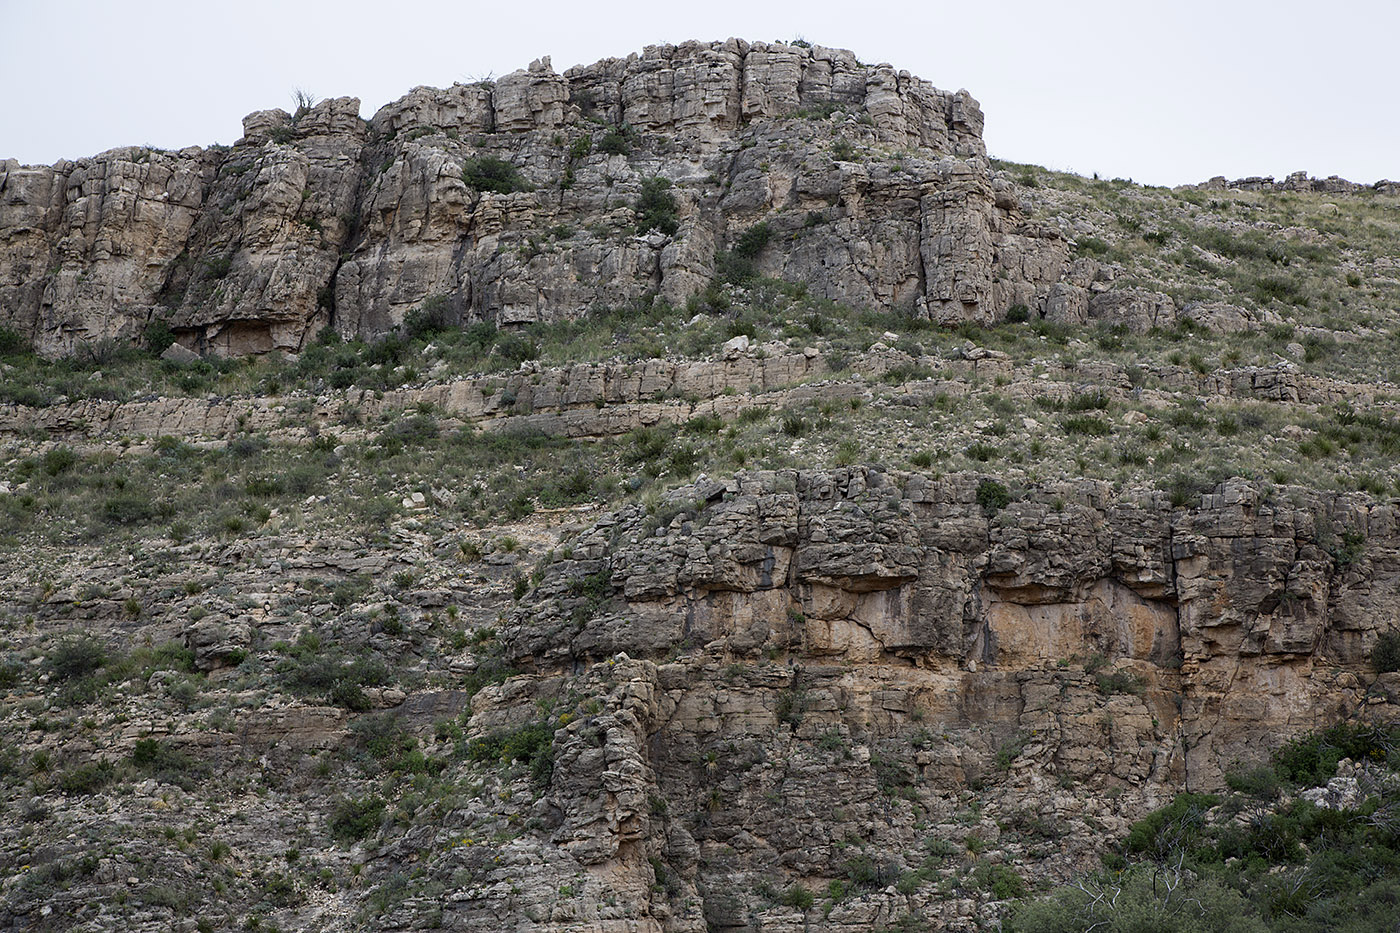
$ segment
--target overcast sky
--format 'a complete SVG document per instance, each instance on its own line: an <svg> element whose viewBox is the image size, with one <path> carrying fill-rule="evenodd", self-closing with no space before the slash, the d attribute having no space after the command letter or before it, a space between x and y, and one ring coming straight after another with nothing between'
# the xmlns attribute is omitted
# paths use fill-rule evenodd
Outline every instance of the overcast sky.
<svg viewBox="0 0 1400 933"><path fill-rule="evenodd" d="M793 39L852 49L864 62L888 62L948 89L967 88L983 105L989 154L1003 159L1166 185L1298 170L1367 182L1400 176L1400 66L1396 66L1400 5L1394 0L1335 0L1329 3L1178 0L1172 3L937 0L911 3L739 2L482 2L241 0L214 4L196 0L0 0L0 157L45 164L129 144L169 148L235 141L245 113L280 106L291 110L295 87L323 96L357 96L365 116L420 84L443 86L509 72L549 54L556 70L687 38Z"/></svg>

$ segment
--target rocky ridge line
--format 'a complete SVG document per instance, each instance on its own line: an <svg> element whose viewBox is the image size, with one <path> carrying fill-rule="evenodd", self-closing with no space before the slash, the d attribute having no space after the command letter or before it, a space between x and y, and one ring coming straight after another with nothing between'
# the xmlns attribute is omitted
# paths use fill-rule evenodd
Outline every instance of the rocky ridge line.
<svg viewBox="0 0 1400 933"><path fill-rule="evenodd" d="M679 305L716 279L716 256L761 220L769 223L770 241L756 258L759 272L805 282L826 298L950 320L992 320L1013 304L1041 305L1056 281L1087 287L1094 270L1072 265L1059 234L1023 223L1011 185L993 179L981 140L982 112L967 92L948 93L886 65L864 66L848 51L733 41L661 47L556 74L544 59L491 83L416 90L364 121L354 98L326 99L303 112L263 111L245 118L245 136L232 147L166 152L130 147L44 168L6 162L0 170L0 320L55 356L107 339L130 339L155 320L168 324L191 349L227 354L296 349L328 322L347 337L381 335L430 298L441 296L452 320L506 324L582 315L592 306L659 297ZM651 177L666 178L674 201L674 230L638 230L633 207ZM464 167L483 158L504 159L521 174L515 191L476 190L463 181Z"/></svg>

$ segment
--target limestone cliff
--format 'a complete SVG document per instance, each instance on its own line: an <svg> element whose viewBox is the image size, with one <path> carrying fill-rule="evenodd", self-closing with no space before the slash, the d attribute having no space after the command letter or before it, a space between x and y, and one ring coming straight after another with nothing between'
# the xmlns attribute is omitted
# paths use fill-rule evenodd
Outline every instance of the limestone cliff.
<svg viewBox="0 0 1400 933"><path fill-rule="evenodd" d="M128 147L46 168L6 162L0 170L0 322L32 338L47 355L69 354L85 343L137 336L151 321L164 321L193 349L228 354L296 349L328 322L345 335L382 335L430 297L443 296L449 320L509 323L576 317L594 307L655 298L681 304L716 278L716 256L761 221L770 234L755 259L760 272L807 283L819 295L859 305L955 320L989 321L1015 303L1039 306L1068 270L1068 243L1056 233L1025 224L1009 182L994 181L981 138L982 112L968 92L949 93L887 65L864 65L846 50L731 41L658 47L557 74L546 58L494 82L415 90L363 121L355 98L328 99L296 114L275 110L250 114L235 146L168 152ZM635 209L645 179L669 181L674 217L660 229L641 229ZM505 160L519 173L519 183L485 191L464 182L464 167L485 158ZM1072 284L1089 284L1082 268Z"/></svg>
<svg viewBox="0 0 1400 933"><path fill-rule="evenodd" d="M1206 818L1234 841L1211 862L1239 901L1294 930L1369 929L1337 913L1292 926L1296 894L1322 902L1346 871L1315 872L1296 804L1315 829L1374 841L1379 912L1400 861L1400 288L1396 189L1293 176L1166 190L989 161L976 102L837 50L733 41L665 46L557 74L545 60L493 82L414 91L365 122L351 99L251 114L235 147L174 153L125 148L44 169L4 164L0 196L0 930L423 930L601 933L904 933L1009 928L1029 898L1145 857L1151 877L1182 881L1185 834L1151 854L1126 842L1184 791L1222 794ZM1308 779L1255 766L1294 740L1311 754ZM116 350L155 323L169 327L187 349Z"/></svg>
<svg viewBox="0 0 1400 933"><path fill-rule="evenodd" d="M1173 509L1159 492L1121 494L1093 482L1051 485L1003 506L977 504L985 480L856 470L743 476L681 488L651 516L629 509L584 533L512 617L504 633L508 658L536 675L481 694L474 704L473 727L482 733L535 719L541 697L591 697L576 721L557 721L555 776L537 810L549 842L511 868L541 892L561 857L596 884L651 887L653 930L801 929L803 912L775 907L750 891L850 878L852 860L873 859L883 894L830 910L822 929L863 928L913 914L946 929L968 929L980 910L975 900L914 895L890 885L940 847L962 845L980 833L996 839L1008 864L1034 857L1040 871L1061 877L1094 864L1100 834L1124 831L1132 813L1167 802L1179 790L1219 791L1227 765L1255 763L1287 739L1346 717L1394 718L1400 674L1375 678L1365 661L1377 635L1397 621L1395 509L1363 500L1227 483L1191 509ZM570 916L610 930L604 914ZM499 903L487 915L505 924L511 912ZM969 799L982 816L964 823ZM483 884L478 909L493 901Z"/></svg>

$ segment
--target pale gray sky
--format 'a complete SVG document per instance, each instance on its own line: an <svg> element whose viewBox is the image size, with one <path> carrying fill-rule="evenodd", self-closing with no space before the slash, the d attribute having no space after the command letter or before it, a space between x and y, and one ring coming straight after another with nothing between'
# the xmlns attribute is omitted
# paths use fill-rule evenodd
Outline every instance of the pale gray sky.
<svg viewBox="0 0 1400 933"><path fill-rule="evenodd" d="M44 164L127 144L173 148L235 141L245 112L280 106L291 110L294 87L326 96L358 96L366 116L420 84L443 86L521 68L540 55L551 55L556 70L684 39L793 39L852 49L864 62L886 61L947 89L968 88L985 109L987 146L994 157L1157 184L1190 183L1216 175L1284 174L1295 169L1367 182L1400 176L1399 66L1400 4L1390 0L1338 0L1325 4L1278 0L1189 0L1147 4L1127 0L787 3L717 0L686 4L651 2L428 2L424 0L241 0L214 4L199 0L0 0L0 157Z"/></svg>

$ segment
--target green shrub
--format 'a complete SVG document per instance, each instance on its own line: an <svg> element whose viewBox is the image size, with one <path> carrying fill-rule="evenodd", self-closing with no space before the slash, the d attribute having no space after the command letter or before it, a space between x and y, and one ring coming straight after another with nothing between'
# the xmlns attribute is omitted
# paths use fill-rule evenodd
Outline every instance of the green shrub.
<svg viewBox="0 0 1400 933"><path fill-rule="evenodd" d="M435 419L427 415L418 414L400 418L390 423L380 434L376 440L376 444L393 452L397 452L407 448L424 446L439 436L439 426Z"/></svg>
<svg viewBox="0 0 1400 933"><path fill-rule="evenodd" d="M420 307L409 312L403 320L402 329L409 338L427 337L444 332L451 326L453 309L450 298L446 295L435 295L427 297Z"/></svg>
<svg viewBox="0 0 1400 933"><path fill-rule="evenodd" d="M1201 879L1178 873L1163 874L1152 867L1145 866L1112 879L1091 879L1079 885L1062 887L1054 897L1017 905L1003 923L1004 933L1080 933L1093 929L1096 933L1268 933L1268 927L1253 914L1244 896L1212 879Z"/></svg>
<svg viewBox="0 0 1400 933"><path fill-rule="evenodd" d="M385 801L377 796L372 795L361 799L344 798L336 802L328 825L334 839L344 842L356 842L364 839L377 830L384 817L386 806Z"/></svg>
<svg viewBox="0 0 1400 933"><path fill-rule="evenodd" d="M579 161L587 157L593 149L593 140L591 134L584 134L573 141L568 149L567 158L570 163Z"/></svg>
<svg viewBox="0 0 1400 933"><path fill-rule="evenodd" d="M322 648L319 637L309 633L287 650L289 656L278 663L276 669L290 690L300 693L319 693L331 702L353 711L363 711L369 708L369 700L361 688L367 686L382 686L390 681L390 671L384 661L372 654L352 656Z"/></svg>
<svg viewBox="0 0 1400 933"><path fill-rule="evenodd" d="M1096 683L1099 690L1106 695L1123 694L1141 695L1144 691L1145 685L1141 677L1130 672L1111 672L1096 676Z"/></svg>
<svg viewBox="0 0 1400 933"><path fill-rule="evenodd" d="M627 155L637 143L639 138L637 132L628 124L624 124L611 128L599 139L594 147L597 151L611 155Z"/></svg>
<svg viewBox="0 0 1400 933"><path fill-rule="evenodd" d="M114 765L106 761L100 761L95 763L90 763L68 770L61 775L58 782L60 790L66 795L86 795L95 793L117 778L116 770Z"/></svg>
<svg viewBox="0 0 1400 933"><path fill-rule="evenodd" d="M763 221L753 225L744 231L737 240L732 250L735 256L748 261L755 260L770 241L772 236L771 228L767 222Z"/></svg>
<svg viewBox="0 0 1400 933"><path fill-rule="evenodd" d="M869 855L860 854L846 861L842 867L842 873L849 888L868 890L877 889L897 880L899 872L894 866L877 864Z"/></svg>
<svg viewBox="0 0 1400 933"><path fill-rule="evenodd" d="M1107 409L1110 404L1110 399L1107 393L1101 390L1077 393L1070 397L1065 404L1065 409L1071 412L1080 412Z"/></svg>
<svg viewBox="0 0 1400 933"><path fill-rule="evenodd" d="M1379 635L1372 653L1372 664L1377 672L1383 673L1400 671L1400 629L1392 629Z"/></svg>
<svg viewBox="0 0 1400 933"><path fill-rule="evenodd" d="M1331 545L1328 549L1335 568L1339 571L1344 571L1351 567L1362 554L1365 546L1365 534L1358 529L1348 528L1343 530L1339 540Z"/></svg>
<svg viewBox="0 0 1400 933"><path fill-rule="evenodd" d="M1079 254L1098 257L1107 254L1111 248L1110 244L1099 237L1087 236L1077 239L1074 245L1076 250Z"/></svg>
<svg viewBox="0 0 1400 933"><path fill-rule="evenodd" d="M58 447L49 450L43 456L41 463L43 471L51 477L55 477L70 470L78 463L79 457L70 447Z"/></svg>
<svg viewBox="0 0 1400 933"><path fill-rule="evenodd" d="M495 348L495 352L504 359L516 364L538 358L540 351L539 344L523 333L512 333L499 340Z"/></svg>
<svg viewBox="0 0 1400 933"><path fill-rule="evenodd" d="M978 441L969 445L964 449L964 453L969 459L981 462L988 462L999 458L1001 453L999 448L986 442Z"/></svg>
<svg viewBox="0 0 1400 933"><path fill-rule="evenodd" d="M655 460L665 453L670 443L670 435L664 431L649 427L641 427L630 432L623 438L625 445L622 456L625 462L633 464L647 463Z"/></svg>
<svg viewBox="0 0 1400 933"><path fill-rule="evenodd" d="M301 903L305 900L305 894L301 891L293 877L280 873L274 873L263 877L260 883L261 892L265 900L277 907L285 907L294 906Z"/></svg>
<svg viewBox="0 0 1400 933"><path fill-rule="evenodd" d="M154 356L158 356L176 342L176 335L167 322L161 319L157 318L150 321L142 331L141 342L146 352Z"/></svg>
<svg viewBox="0 0 1400 933"><path fill-rule="evenodd" d="M1177 474L1168 481L1166 490L1172 507L1177 508L1186 507L1212 488L1209 481L1200 477Z"/></svg>
<svg viewBox="0 0 1400 933"><path fill-rule="evenodd" d="M487 155L467 158L463 163L462 178L465 184L472 190L505 194L533 190L533 186L526 180L512 163L497 157Z"/></svg>
<svg viewBox="0 0 1400 933"><path fill-rule="evenodd" d="M916 799L916 793L913 787L913 777L909 769L898 761L880 756L872 756L869 762L874 773L877 787L881 793L887 796L908 799Z"/></svg>
<svg viewBox="0 0 1400 933"><path fill-rule="evenodd" d="M994 514L1007 506L1013 501L1012 496L1007 487L998 481L991 479L984 479L979 483L976 493L976 501L986 514Z"/></svg>
<svg viewBox="0 0 1400 933"><path fill-rule="evenodd" d="M979 888L989 891L995 900L1007 900L1024 896L1026 889L1025 883L1015 871L1005 864L994 864L981 861L973 871L973 880Z"/></svg>
<svg viewBox="0 0 1400 933"><path fill-rule="evenodd" d="M1254 297L1260 304L1266 304L1274 300L1278 300L1287 303L1297 303L1302 293L1300 286L1293 279L1280 276L1262 276L1253 281L1252 292Z"/></svg>
<svg viewBox="0 0 1400 933"><path fill-rule="evenodd" d="M1171 804L1150 814L1132 825L1125 843L1126 851L1148 855L1159 860L1168 860L1180 852L1189 851L1199 842L1205 825L1206 813L1220 802L1216 795L1183 793L1176 796Z"/></svg>
<svg viewBox="0 0 1400 933"><path fill-rule="evenodd" d="M693 417L683 424L682 429L686 434L705 435L715 435L724 427L724 420L717 414L707 414Z"/></svg>
<svg viewBox="0 0 1400 933"><path fill-rule="evenodd" d="M1304 787L1319 786L1335 775L1338 763L1345 757L1356 761L1387 762L1391 749L1400 744L1400 728L1384 729L1373 725L1341 723L1326 730L1295 739L1274 753L1275 767L1282 778Z"/></svg>
<svg viewBox="0 0 1400 933"><path fill-rule="evenodd" d="M245 481L245 490L248 495L258 497L264 497L280 495L283 490L282 480L274 476L249 476Z"/></svg>
<svg viewBox="0 0 1400 933"><path fill-rule="evenodd" d="M997 771L1009 771L1016 760L1020 757L1030 740L1030 736L1025 733L1019 733L1000 745L997 751L994 762Z"/></svg>
<svg viewBox="0 0 1400 933"><path fill-rule="evenodd" d="M100 669L107 661L107 654L101 643L87 636L75 637L70 636L62 639L47 658L45 667L55 681L69 681L86 677Z"/></svg>
<svg viewBox="0 0 1400 933"><path fill-rule="evenodd" d="M1281 790L1282 783L1276 769L1270 765L1262 765L1249 769L1232 769L1225 774L1227 786L1239 793L1263 800L1272 800L1278 797Z"/></svg>
<svg viewBox="0 0 1400 933"><path fill-rule="evenodd" d="M517 493L506 500L504 508L501 512L507 521L518 521L535 513L535 501L529 497L529 493ZM518 593L516 599L520 598L525 593Z"/></svg>
<svg viewBox="0 0 1400 933"><path fill-rule="evenodd" d="M232 260L232 255L207 257L203 262L207 275L213 279L221 279L227 276L231 270Z"/></svg>
<svg viewBox="0 0 1400 933"><path fill-rule="evenodd" d="M477 762L498 762L502 764L521 762L529 768L532 777L538 785L547 785L553 773L554 762L553 739L555 729L553 725L545 720L524 725L515 731L497 732L471 741L467 748L467 758Z"/></svg>
<svg viewBox="0 0 1400 933"><path fill-rule="evenodd" d="M1096 436L1106 436L1112 433L1112 427L1108 421L1100 417L1088 415L1076 415L1064 419L1061 424L1066 434L1073 435Z"/></svg>
<svg viewBox="0 0 1400 933"><path fill-rule="evenodd" d="M753 279L757 274L757 258L773 236L768 222L764 221L749 227L738 237L732 249L716 253L716 273L722 281L733 284L743 284Z"/></svg>
<svg viewBox="0 0 1400 933"><path fill-rule="evenodd" d="M361 718L350 728L364 750L378 766L399 774L438 774L445 768L447 761L429 757L420 749L418 739L404 728L392 715L385 714Z"/></svg>
<svg viewBox="0 0 1400 933"><path fill-rule="evenodd" d="M1400 769L1400 726L1346 723L1291 741L1275 752L1271 764L1228 771L1225 782L1240 796L1228 799L1217 817L1207 813L1219 800L1212 796L1186 794L1134 824L1119 854L1105 857L1107 872L1082 878L1049 900L1016 906L1005 927L1013 931L1068 931L1072 930L1155 931L1277 930L1281 933L1360 933L1389 928L1400 909L1400 834L1395 833L1395 798L1385 779L1369 785L1369 798L1357 809L1321 808L1295 795L1298 788L1319 785L1333 777L1342 758L1395 772ZM1144 855L1149 860L1130 866L1123 856Z"/></svg>
<svg viewBox="0 0 1400 933"><path fill-rule="evenodd" d="M148 493L123 491L110 496L103 501L100 512L103 521L116 525L134 525L148 522L156 516L157 511Z"/></svg>
<svg viewBox="0 0 1400 933"><path fill-rule="evenodd" d="M462 678L462 689L469 698L486 686L504 682L520 673L519 669L509 666L500 657L490 656L478 662L476 669Z"/></svg>
<svg viewBox="0 0 1400 933"><path fill-rule="evenodd" d="M187 790L194 786L193 778L198 770L196 760L181 750L153 738L137 740L131 755L131 762L138 769L165 783L175 784Z"/></svg>
<svg viewBox="0 0 1400 933"><path fill-rule="evenodd" d="M661 177L653 177L643 180L640 194L633 206L637 219L637 233L646 233L654 229L668 235L674 235L679 227L677 212L678 207L675 197L670 191L671 185L670 181Z"/></svg>
<svg viewBox="0 0 1400 933"><path fill-rule="evenodd" d="M32 344L18 332L8 327L0 327L0 358L10 359L28 355L32 353Z"/></svg>

